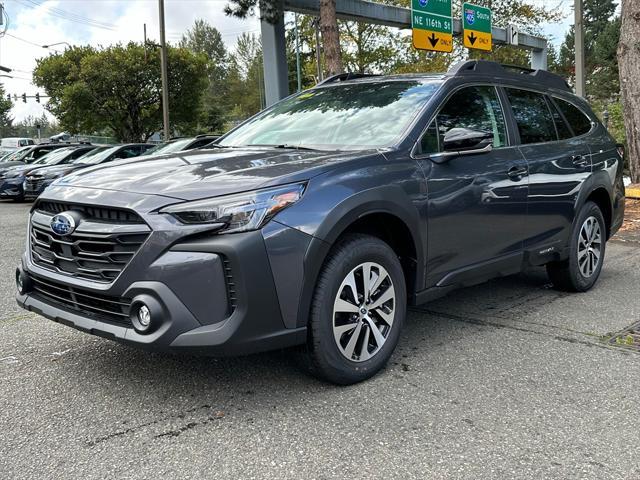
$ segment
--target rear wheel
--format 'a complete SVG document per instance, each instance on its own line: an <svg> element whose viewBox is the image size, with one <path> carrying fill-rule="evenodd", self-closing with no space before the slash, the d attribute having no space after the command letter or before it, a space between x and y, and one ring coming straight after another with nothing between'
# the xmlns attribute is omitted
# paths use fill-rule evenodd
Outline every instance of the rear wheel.
<svg viewBox="0 0 640 480"><path fill-rule="evenodd" d="M547 265L548 274L555 287L561 290L577 292L583 292L591 289L598 279L603 265L606 245L606 229L603 215L599 207L594 202L587 202L581 210L574 225L570 242L569 258L561 262L554 262Z"/></svg>
<svg viewBox="0 0 640 480"><path fill-rule="evenodd" d="M334 248L323 267L315 292L311 315L308 342L308 352L314 373L324 379L339 384L352 384L371 377L384 366L395 349L406 314L406 289L404 275L398 258L389 246L377 238L365 235L351 235Z"/></svg>

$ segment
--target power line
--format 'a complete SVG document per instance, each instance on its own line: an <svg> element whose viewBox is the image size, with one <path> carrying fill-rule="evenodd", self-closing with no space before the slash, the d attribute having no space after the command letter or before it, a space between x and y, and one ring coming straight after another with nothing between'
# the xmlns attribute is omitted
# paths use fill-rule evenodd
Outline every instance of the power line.
<svg viewBox="0 0 640 480"><path fill-rule="evenodd" d="M34 9L39 8L49 15L68 21L93 27L113 31L117 29L116 25L100 21L64 10L46 5L40 2L33 0L13 0L25 7Z"/></svg>
<svg viewBox="0 0 640 480"><path fill-rule="evenodd" d="M38 44L25 39L21 38L9 33L5 33L5 35L13 38L31 45L36 46L42 48L42 47L43 46Z"/></svg>

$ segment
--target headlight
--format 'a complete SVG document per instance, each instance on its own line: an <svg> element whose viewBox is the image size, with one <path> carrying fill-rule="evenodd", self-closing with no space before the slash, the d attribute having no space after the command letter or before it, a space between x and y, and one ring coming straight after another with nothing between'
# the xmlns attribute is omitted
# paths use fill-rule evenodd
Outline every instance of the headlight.
<svg viewBox="0 0 640 480"><path fill-rule="evenodd" d="M220 230L226 233L242 232L259 229L279 212L298 201L303 195L306 185L301 183L214 198L180 204L164 208L159 212L170 214L184 224L220 224Z"/></svg>

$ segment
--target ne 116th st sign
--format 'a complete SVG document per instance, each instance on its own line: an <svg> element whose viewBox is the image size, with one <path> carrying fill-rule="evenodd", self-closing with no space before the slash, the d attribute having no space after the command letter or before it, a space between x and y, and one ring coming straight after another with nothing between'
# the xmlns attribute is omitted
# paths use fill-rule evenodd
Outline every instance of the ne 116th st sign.
<svg viewBox="0 0 640 480"><path fill-rule="evenodd" d="M412 32L413 44L415 48L420 49L444 52L451 52L453 49L453 29L451 0L412 0Z"/></svg>
<svg viewBox="0 0 640 480"><path fill-rule="evenodd" d="M487 51L491 51L492 47L492 23L491 19L492 15L490 9L468 3L464 3L462 12L463 40L465 47Z"/></svg>

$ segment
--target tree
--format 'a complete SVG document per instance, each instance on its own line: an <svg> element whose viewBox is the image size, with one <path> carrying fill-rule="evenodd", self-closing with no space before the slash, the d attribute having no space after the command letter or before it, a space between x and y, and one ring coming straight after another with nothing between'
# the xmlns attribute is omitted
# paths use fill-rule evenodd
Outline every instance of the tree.
<svg viewBox="0 0 640 480"><path fill-rule="evenodd" d="M320 0L320 4L319 26L322 39L325 63L325 67L327 76L339 74L343 72L343 66L340 45L340 40L338 24L336 12L336 0Z"/></svg>
<svg viewBox="0 0 640 480"><path fill-rule="evenodd" d="M61 54L55 54L38 60L33 76L35 84L44 89L50 98L47 108L60 120L60 126L71 133L88 133L108 128L119 141L136 141L145 140L162 127L160 63L159 50L150 44L143 45L132 42L126 45L118 44L99 51L90 47L75 47L67 49ZM174 127L183 132L189 132L197 126L201 95L206 86L206 59L185 49L168 47L168 77L171 118Z"/></svg>
<svg viewBox="0 0 640 480"><path fill-rule="evenodd" d="M186 32L179 43L180 47L205 56L207 60L206 68L208 79L208 86L202 97L201 110L201 115L199 119L198 132L218 132L222 130L226 119L228 86L227 78L229 65L229 56L220 32L204 20L197 19L193 27Z"/></svg>
<svg viewBox="0 0 640 480"><path fill-rule="evenodd" d="M264 99L262 69L262 47L258 38L254 34L243 33L238 39L229 70L228 75L229 91L227 100L231 112L228 117L228 121L233 125L260 111L264 106Z"/></svg>
<svg viewBox="0 0 640 480"><path fill-rule="evenodd" d="M12 123L13 119L10 115L10 112L13 106L11 99L7 98L4 86L0 83L0 138L11 135L12 131Z"/></svg>
<svg viewBox="0 0 640 480"><path fill-rule="evenodd" d="M320 0L319 8L320 12L320 29L322 37L323 49L327 76L343 72L342 56L341 55L339 30L336 12L336 5L335 0ZM226 5L225 10L226 14L240 18L244 18L255 15L256 8L258 7L260 11L260 18L268 22L274 24L281 20L283 13L283 4L282 0L230 0L231 3Z"/></svg>
<svg viewBox="0 0 640 480"><path fill-rule="evenodd" d="M619 93L618 68L616 57L616 51L620 35L620 18L615 16L617 6L614 0L584 0L584 30L585 72L587 80L586 93L588 98L604 100L614 98ZM575 76L575 34L573 26L566 35L559 54L559 65L560 73L570 78Z"/></svg>
<svg viewBox="0 0 640 480"><path fill-rule="evenodd" d="M631 179L633 183L640 183L640 81L640 45L637 41L640 37L640 0L622 0L620 40L617 52L622 100L624 108L624 116L626 128L627 150Z"/></svg>

